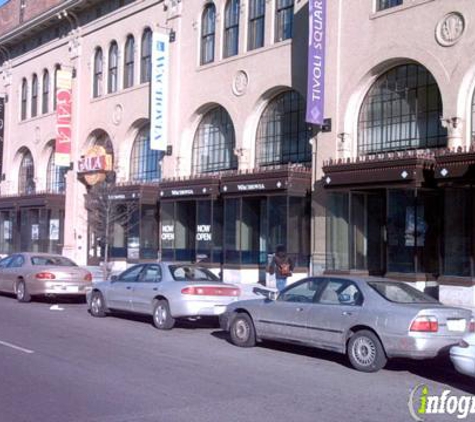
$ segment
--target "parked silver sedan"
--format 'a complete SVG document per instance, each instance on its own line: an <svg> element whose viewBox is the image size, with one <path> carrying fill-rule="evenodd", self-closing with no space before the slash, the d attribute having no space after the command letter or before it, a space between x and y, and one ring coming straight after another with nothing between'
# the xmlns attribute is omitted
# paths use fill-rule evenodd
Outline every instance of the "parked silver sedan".
<svg viewBox="0 0 475 422"><path fill-rule="evenodd" d="M466 335L462 341L457 345L451 348L450 353L451 360L456 370L461 373L475 378L475 333L471 333Z"/></svg>
<svg viewBox="0 0 475 422"><path fill-rule="evenodd" d="M90 272L85 269L79 267L71 260L61 255L42 253L17 253L0 260L0 291L2 292L16 295L18 301L23 302L29 302L33 296L85 296L87 290L90 290L92 285L92 277Z"/></svg>
<svg viewBox="0 0 475 422"><path fill-rule="evenodd" d="M217 316L225 311L227 304L249 295L236 286L221 282L217 276L206 268L197 265L160 262L151 264L139 264L131 267L118 276L114 276L108 281L95 283L92 292L87 296L90 312L93 316L103 317L110 311L124 311L152 315L154 324L159 329L172 329L177 318L190 318L206 316ZM253 298L258 296L252 294Z"/></svg>
<svg viewBox="0 0 475 422"><path fill-rule="evenodd" d="M231 340L236 346L247 347L255 346L256 341L268 339L308 345L341 353L346 353L353 367L364 372L374 372L384 367L388 358L403 357L420 359L434 357L443 352L448 352L451 346L458 343L467 332L475 329L472 313L464 309L444 306L434 299L403 282L374 278L341 277L323 276L304 279L286 288L275 298L236 302L228 305L227 310L220 318L222 328L230 333Z"/></svg>

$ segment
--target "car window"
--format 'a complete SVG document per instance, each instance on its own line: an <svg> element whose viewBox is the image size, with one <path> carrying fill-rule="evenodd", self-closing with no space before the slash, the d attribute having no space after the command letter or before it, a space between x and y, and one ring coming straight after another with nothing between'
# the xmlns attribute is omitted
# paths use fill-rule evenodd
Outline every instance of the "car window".
<svg viewBox="0 0 475 422"><path fill-rule="evenodd" d="M175 281L220 281L220 279L213 273L206 268L192 265L170 265L169 269L172 276Z"/></svg>
<svg viewBox="0 0 475 422"><path fill-rule="evenodd" d="M138 276L139 276L144 267L144 265L137 265L123 272L119 277L117 281L126 282L134 282L138 280Z"/></svg>
<svg viewBox="0 0 475 422"><path fill-rule="evenodd" d="M395 282L378 281L374 282L368 282L368 285L384 298L390 302L403 303L438 303L437 300L402 282Z"/></svg>
<svg viewBox="0 0 475 422"><path fill-rule="evenodd" d="M147 265L141 276L141 282L157 282L161 281L161 270L159 266L157 265Z"/></svg>
<svg viewBox="0 0 475 422"><path fill-rule="evenodd" d="M363 302L363 298L362 294L355 284L352 281L343 279L329 279L319 298L318 303L323 304L336 305L357 306L361 306Z"/></svg>
<svg viewBox="0 0 475 422"><path fill-rule="evenodd" d="M32 265L37 266L49 266L47 265L56 266L78 266L73 261L65 257L59 256L32 256L30 259Z"/></svg>
<svg viewBox="0 0 475 422"><path fill-rule="evenodd" d="M24 258L20 255L15 255L9 265L9 268L18 268L23 266L25 262Z"/></svg>
<svg viewBox="0 0 475 422"><path fill-rule="evenodd" d="M1 261L0 259L0 268L5 268L9 265L12 260L12 257L10 256L5 258L4 257Z"/></svg>
<svg viewBox="0 0 475 422"><path fill-rule="evenodd" d="M278 298L278 301L289 302L295 302L310 303L314 302L315 296L321 285L322 280L318 279L310 279L291 286L282 291Z"/></svg>

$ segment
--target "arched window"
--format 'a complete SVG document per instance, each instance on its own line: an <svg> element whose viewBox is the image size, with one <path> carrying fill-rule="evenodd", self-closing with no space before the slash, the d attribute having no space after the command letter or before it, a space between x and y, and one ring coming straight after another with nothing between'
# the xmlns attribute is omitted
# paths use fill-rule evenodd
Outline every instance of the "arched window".
<svg viewBox="0 0 475 422"><path fill-rule="evenodd" d="M44 70L43 74L42 89L42 113L45 114L49 112L49 101L50 85L50 81L49 74L48 70Z"/></svg>
<svg viewBox="0 0 475 422"><path fill-rule="evenodd" d="M205 6L202 16L201 29L201 64L203 65L214 61L215 37L216 9L214 4L210 3Z"/></svg>
<svg viewBox="0 0 475 422"><path fill-rule="evenodd" d="M132 35L128 35L125 46L124 65L124 88L128 88L133 86L134 82L134 38Z"/></svg>
<svg viewBox="0 0 475 422"><path fill-rule="evenodd" d="M270 165L294 163L311 163L311 148L309 141L311 134L308 126L305 121L305 103L300 94L295 91L287 91L274 98L268 105L261 116L258 127L256 143L258 147L258 164L262 166Z"/></svg>
<svg viewBox="0 0 475 422"><path fill-rule="evenodd" d="M57 74L60 69L60 65L58 64L55 65L54 75L54 79L53 84L54 82L53 99L53 110L56 110L57 106L57 99L56 95L57 87Z"/></svg>
<svg viewBox="0 0 475 422"><path fill-rule="evenodd" d="M235 133L232 121L226 110L219 105L207 113L202 119L195 134L193 146L193 173L203 173L234 169L237 169L237 159L234 153L235 143Z"/></svg>
<svg viewBox="0 0 475 422"><path fill-rule="evenodd" d="M151 63L152 49L152 32L150 28L146 28L143 33L141 43L141 83L150 82L151 78L151 69L152 61Z"/></svg>
<svg viewBox="0 0 475 422"><path fill-rule="evenodd" d="M31 117L35 117L37 116L38 106L38 78L36 74L33 74L32 80L31 101Z"/></svg>
<svg viewBox="0 0 475 422"><path fill-rule="evenodd" d="M162 153L157 150L152 150L150 147L150 128L147 126L140 130L134 142L131 158L130 179L133 181L156 181L160 180L160 168L159 164L160 156Z"/></svg>
<svg viewBox="0 0 475 422"><path fill-rule="evenodd" d="M415 64L397 66L378 78L369 91L365 98L359 114L358 129L358 154L362 155L380 152L424 148L444 147L447 143L447 132L442 126L440 120L442 114L442 103L439 89L435 80L425 67Z"/></svg>
<svg viewBox="0 0 475 422"><path fill-rule="evenodd" d="M27 104L28 86L26 78L23 78L22 82L21 93L21 120L25 120L27 117Z"/></svg>
<svg viewBox="0 0 475 422"><path fill-rule="evenodd" d="M102 95L103 75L103 54L101 48L97 48L95 53L94 60L94 66L93 89L93 97L96 98Z"/></svg>
<svg viewBox="0 0 475 422"><path fill-rule="evenodd" d="M118 47L117 42L113 41L110 46L109 50L108 65L108 93L113 93L117 91L118 87Z"/></svg>
<svg viewBox="0 0 475 422"><path fill-rule="evenodd" d="M19 194L31 194L35 193L34 168L34 164L33 159L31 153L27 148L23 152L22 160L20 165L18 182L19 184L18 188Z"/></svg>
<svg viewBox="0 0 475 422"><path fill-rule="evenodd" d="M60 166L56 166L54 160L55 150L53 149L50 156L48 163L47 170L47 191L51 193L61 193L65 192L66 183L65 182L65 177L68 167Z"/></svg>
<svg viewBox="0 0 475 422"><path fill-rule="evenodd" d="M294 13L294 0L276 0L276 14L275 41L277 42L292 38L293 21Z"/></svg>
<svg viewBox="0 0 475 422"><path fill-rule="evenodd" d="M225 21L224 44L224 51L223 53L224 57L230 57L238 54L239 50L239 27L240 5L240 0L229 0L226 6L225 13Z"/></svg>
<svg viewBox="0 0 475 422"><path fill-rule="evenodd" d="M265 0L250 0L249 7L249 14L248 37L248 50L251 50L265 46L264 45L265 19Z"/></svg>

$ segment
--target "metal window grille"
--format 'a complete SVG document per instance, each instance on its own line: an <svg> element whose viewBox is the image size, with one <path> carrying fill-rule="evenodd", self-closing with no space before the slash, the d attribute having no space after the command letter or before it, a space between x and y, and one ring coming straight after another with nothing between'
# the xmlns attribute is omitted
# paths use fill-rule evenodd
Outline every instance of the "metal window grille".
<svg viewBox="0 0 475 422"><path fill-rule="evenodd" d="M225 109L221 107L216 107L207 113L201 121L195 134L193 146L193 174L221 171L226 170L237 169L237 158L234 153L235 143L235 133L233 124L229 115Z"/></svg>
<svg viewBox="0 0 475 422"><path fill-rule="evenodd" d="M248 50L252 50L264 46L265 17L265 0L250 0L249 13L248 38Z"/></svg>
<svg viewBox="0 0 475 422"><path fill-rule="evenodd" d="M130 179L133 181L159 181L161 177L160 159L163 152L156 150L152 150L150 144L150 129L148 126L141 129L134 142L131 158L131 162Z"/></svg>
<svg viewBox="0 0 475 422"><path fill-rule="evenodd" d="M225 13L225 21L224 44L224 57L230 57L238 54L239 46L239 26L240 4L240 0L229 0L226 6Z"/></svg>
<svg viewBox="0 0 475 422"><path fill-rule="evenodd" d="M22 82L21 97L21 120L25 120L27 117L27 95L28 87L27 80L24 78Z"/></svg>
<svg viewBox="0 0 475 422"><path fill-rule="evenodd" d="M403 0L378 0L377 3L377 11L383 10L403 4Z"/></svg>
<svg viewBox="0 0 475 422"><path fill-rule="evenodd" d="M151 82L151 69L152 61L151 63L152 49L152 32L148 27L144 32L142 37L141 50L141 83Z"/></svg>
<svg viewBox="0 0 475 422"><path fill-rule="evenodd" d="M20 194L31 194L35 193L34 168L34 164L31 152L27 150L23 153L23 157L20 165L19 174L19 185L18 189Z"/></svg>
<svg viewBox="0 0 475 422"><path fill-rule="evenodd" d="M215 33L215 29L216 9L214 4L207 4L203 12L201 27L201 64L203 65L214 61Z"/></svg>
<svg viewBox="0 0 475 422"><path fill-rule="evenodd" d="M277 42L292 38L293 25L294 11L294 0L277 0L276 11L276 24L275 41Z"/></svg>
<svg viewBox="0 0 475 422"><path fill-rule="evenodd" d="M117 91L118 85L118 44L114 41L111 45L109 51L109 66L108 64L109 69L108 76L108 93L113 93Z"/></svg>
<svg viewBox="0 0 475 422"><path fill-rule="evenodd" d="M96 98L102 95L103 68L103 58L102 49L98 48L96 51L94 61L94 67L93 90L93 97Z"/></svg>
<svg viewBox="0 0 475 422"><path fill-rule="evenodd" d="M374 84L366 96L359 114L358 131L358 154L362 155L380 152L414 149L444 147L447 143L447 131L442 126L440 120L442 113L442 103L439 89L433 76L422 66L414 64L395 67L381 76Z"/></svg>
<svg viewBox="0 0 475 422"><path fill-rule="evenodd" d="M32 80L31 104L31 117L35 117L37 116L38 104L38 78L36 74L34 74Z"/></svg>
<svg viewBox="0 0 475 422"><path fill-rule="evenodd" d="M46 69L43 74L42 95L42 113L45 114L49 112L49 104L50 82L49 73Z"/></svg>
<svg viewBox="0 0 475 422"><path fill-rule="evenodd" d="M311 164L311 147L309 143L311 136L311 130L305 121L305 103L302 97L295 91L287 91L274 98L268 105L264 111L259 122L256 142L258 150L258 164L262 166L294 163Z"/></svg>
<svg viewBox="0 0 475 422"><path fill-rule="evenodd" d="M132 35L128 35L125 47L124 78L124 88L128 88L133 86L134 82L134 38Z"/></svg>
<svg viewBox="0 0 475 422"><path fill-rule="evenodd" d="M47 170L47 191L51 193L64 193L66 185L65 180L65 176L68 168L63 166L56 166L54 162L54 148L49 159Z"/></svg>

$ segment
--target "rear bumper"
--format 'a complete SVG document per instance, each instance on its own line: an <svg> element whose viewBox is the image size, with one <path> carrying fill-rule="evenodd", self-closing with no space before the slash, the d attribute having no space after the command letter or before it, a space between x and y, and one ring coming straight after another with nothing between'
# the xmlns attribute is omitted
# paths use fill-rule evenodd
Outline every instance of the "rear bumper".
<svg viewBox="0 0 475 422"><path fill-rule="evenodd" d="M464 333L459 334L461 335L438 337L425 335L409 336L394 336L383 340L384 346L388 357L404 357L417 359L434 358L441 355L448 355L452 346L457 345L462 338Z"/></svg>
<svg viewBox="0 0 475 422"><path fill-rule="evenodd" d="M39 284L35 282L27 285L28 292L32 295L71 296L84 296L92 290L92 286L88 285L74 283L68 282L61 283L61 282L50 283L46 282Z"/></svg>
<svg viewBox="0 0 475 422"><path fill-rule="evenodd" d="M214 302L209 301L191 300L184 300L179 302L171 303L171 312L174 317L188 317L207 316L211 316L218 317L226 311L226 306L234 300L228 301L223 300Z"/></svg>
<svg viewBox="0 0 475 422"><path fill-rule="evenodd" d="M462 348L455 346L450 351L450 357L453 364L456 370L461 373L475 378L475 347Z"/></svg>

